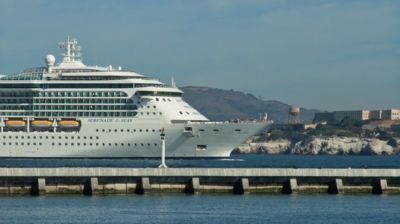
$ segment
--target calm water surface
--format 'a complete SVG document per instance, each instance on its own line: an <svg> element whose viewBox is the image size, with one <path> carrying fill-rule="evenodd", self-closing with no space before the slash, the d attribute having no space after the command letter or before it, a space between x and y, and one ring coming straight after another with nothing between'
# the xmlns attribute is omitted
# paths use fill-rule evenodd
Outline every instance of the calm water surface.
<svg viewBox="0 0 400 224"><path fill-rule="evenodd" d="M119 196L100 196L96 197L74 196L10 197L0 197L0 223L150 223L222 223L247 223L251 224L262 223L347 223L351 224L378 223L399 223L400 217L400 196L360 195L246 195L197 195L169 194L171 195Z"/></svg>
<svg viewBox="0 0 400 224"><path fill-rule="evenodd" d="M180 159L168 159L166 164L170 167L284 167L303 168L301 167L318 168L322 167L329 168L346 168L350 167L355 168L400 168L400 156L334 156L312 155L234 155L227 159L200 159L196 160ZM0 159L0 167L77 167L95 167L99 166L106 167L158 167L160 161L156 159L3 159Z"/></svg>

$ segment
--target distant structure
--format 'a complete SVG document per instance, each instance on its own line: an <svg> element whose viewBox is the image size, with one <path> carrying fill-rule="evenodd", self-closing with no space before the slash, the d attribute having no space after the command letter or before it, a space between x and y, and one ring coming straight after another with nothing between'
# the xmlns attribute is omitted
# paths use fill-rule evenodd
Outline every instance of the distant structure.
<svg viewBox="0 0 400 224"><path fill-rule="evenodd" d="M400 109L389 109L385 110L365 110L343 111L338 111L328 112L316 113L314 117L314 122L325 122L323 121L337 122L343 120L344 118L348 118L354 120L359 120L363 121L368 120L400 120Z"/></svg>
<svg viewBox="0 0 400 224"><path fill-rule="evenodd" d="M289 113L288 122L290 124L299 124L300 122L300 108L295 106L291 106L289 109Z"/></svg>

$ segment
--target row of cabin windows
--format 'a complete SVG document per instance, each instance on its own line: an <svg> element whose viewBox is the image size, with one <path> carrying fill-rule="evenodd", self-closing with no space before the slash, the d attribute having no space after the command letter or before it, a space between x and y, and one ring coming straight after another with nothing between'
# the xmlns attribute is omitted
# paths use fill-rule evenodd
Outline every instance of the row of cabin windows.
<svg viewBox="0 0 400 224"><path fill-rule="evenodd" d="M64 98L44 99L28 98L13 98L1 99L0 97L0 104L24 104L22 103L29 104L129 104L133 103L131 99L120 98L100 99L95 99L81 98L77 99L71 98L68 99Z"/></svg>
<svg viewBox="0 0 400 224"><path fill-rule="evenodd" d="M10 111L4 112L6 111L0 111L0 116L22 116L53 117L131 117L136 116L137 112L131 111L125 112L94 112L72 111L66 112L46 111L28 111L14 112Z"/></svg>
<svg viewBox="0 0 400 224"><path fill-rule="evenodd" d="M159 145L156 143L152 144L150 143L144 144L146 143L118 143L85 143L76 142L78 143L61 143L61 142L57 144L53 142L50 144L53 146L57 145L60 146L85 146L122 146L122 147L126 146L131 147L129 146L134 146L151 147L153 144L155 148L156 147ZM25 143L23 142L7 142L3 142L3 145L13 145L17 146L19 145L23 146L26 145L30 146L31 144L30 142ZM37 145L41 146L44 144L41 142L38 143L34 142L33 141L32 145L36 146Z"/></svg>
<svg viewBox="0 0 400 224"><path fill-rule="evenodd" d="M32 138L33 139L73 139L79 139L77 140L84 139L88 139L90 140L95 139L99 139L99 136L64 136L40 136L42 135L37 136L33 135ZM8 136L9 139L25 139L25 136L13 136L12 135ZM27 135L29 136L26 136L26 139L31 139L31 136ZM3 139L6 139L7 137L7 136L3 136Z"/></svg>
<svg viewBox="0 0 400 224"><path fill-rule="evenodd" d="M11 91L13 92L3 91L5 92L0 92L0 97L125 97L129 96L124 92L120 91L69 91L71 92L65 91L23 91L25 92L19 91Z"/></svg>
<svg viewBox="0 0 400 224"><path fill-rule="evenodd" d="M68 88L77 89L95 89L99 88L100 89L105 88L103 89L125 88L133 88L133 84L131 83L10 83L8 84L0 84L0 88L3 89L15 89L26 88L33 89L31 88L44 89L70 89Z"/></svg>
<svg viewBox="0 0 400 224"><path fill-rule="evenodd" d="M0 105L0 110L136 110L137 106L131 104L128 104L124 105Z"/></svg>
<svg viewBox="0 0 400 224"><path fill-rule="evenodd" d="M150 129L152 130L148 129L126 129L126 133L127 132L151 132L149 131L153 132L156 132L156 129ZM96 129L96 132L112 132L112 129ZM125 130L123 129L114 129L114 132L124 132ZM161 132L162 130L160 129L157 131Z"/></svg>

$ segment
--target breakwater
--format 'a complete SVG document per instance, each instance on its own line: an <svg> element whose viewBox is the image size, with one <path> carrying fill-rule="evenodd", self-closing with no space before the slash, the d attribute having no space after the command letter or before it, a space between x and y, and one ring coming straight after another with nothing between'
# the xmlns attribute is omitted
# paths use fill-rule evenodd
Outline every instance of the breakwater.
<svg viewBox="0 0 400 224"><path fill-rule="evenodd" d="M15 194L30 194L34 195L51 194L139 194L160 192L205 193L234 193L238 194L249 193L383 193L400 193L400 169L350 169L302 168L298 169L288 168L161 168L108 168L100 167L92 168L78 167L76 168L0 168L0 194L10 195Z"/></svg>

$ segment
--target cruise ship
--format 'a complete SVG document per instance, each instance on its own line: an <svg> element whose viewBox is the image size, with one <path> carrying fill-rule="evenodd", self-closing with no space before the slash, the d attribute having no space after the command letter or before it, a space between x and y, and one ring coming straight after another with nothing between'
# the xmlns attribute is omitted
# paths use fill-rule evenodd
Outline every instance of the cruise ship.
<svg viewBox="0 0 400 224"><path fill-rule="evenodd" d="M46 55L45 66L26 70L17 74L0 77L0 157L53 158L160 158L162 149L160 135L165 135L165 152L167 158L224 158L229 157L233 149L250 137L270 127L273 121L223 122L212 122L182 99L183 92L172 82L169 86L156 79L130 71L126 71L121 68L90 66L83 64L80 53L81 49L76 40L68 37L67 41L59 44L60 48L64 50L59 64L53 55Z"/></svg>

